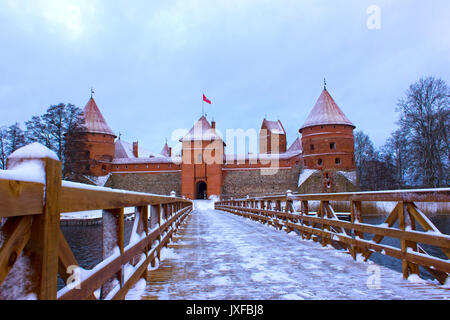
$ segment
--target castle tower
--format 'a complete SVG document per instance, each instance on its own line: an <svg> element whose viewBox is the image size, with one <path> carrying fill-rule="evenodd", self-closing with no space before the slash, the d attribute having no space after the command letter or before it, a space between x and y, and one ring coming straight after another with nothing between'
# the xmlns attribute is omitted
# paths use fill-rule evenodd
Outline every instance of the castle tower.
<svg viewBox="0 0 450 320"><path fill-rule="evenodd" d="M110 162L113 160L115 152L115 145L114 143L116 136L107 124L92 96L83 110L83 115L84 121L82 131L80 134L79 139L82 147L80 148L78 158L80 159L81 171L82 172L87 175L98 176L103 176L109 173Z"/></svg>
<svg viewBox="0 0 450 320"><path fill-rule="evenodd" d="M308 117L300 129L304 163L304 167L308 169L316 169L322 171L325 179L325 184L329 189L331 183L330 179L332 171L352 171L356 169L355 162L354 139L353 131L356 127L345 115L335 102L325 87Z"/></svg>
<svg viewBox="0 0 450 320"><path fill-rule="evenodd" d="M264 118L260 131L259 138L260 154L268 154L273 153L277 154L286 152L286 133L283 126L280 121L269 121Z"/></svg>
<svg viewBox="0 0 450 320"><path fill-rule="evenodd" d="M212 126L203 115L194 125L187 135L180 140L182 143L182 162L181 166L182 170L181 184L182 188L182 195L191 199L203 199L208 198L212 195L216 195L220 197L222 185L222 170L224 155L224 143L222 139L215 131L215 122Z"/></svg>

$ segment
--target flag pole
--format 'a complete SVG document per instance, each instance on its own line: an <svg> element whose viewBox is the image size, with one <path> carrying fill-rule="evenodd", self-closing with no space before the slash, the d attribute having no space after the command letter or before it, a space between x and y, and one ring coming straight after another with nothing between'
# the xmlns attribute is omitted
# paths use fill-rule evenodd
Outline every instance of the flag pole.
<svg viewBox="0 0 450 320"><path fill-rule="evenodd" d="M204 102L203 95L204 97L204 92L202 90L202 116L204 116Z"/></svg>

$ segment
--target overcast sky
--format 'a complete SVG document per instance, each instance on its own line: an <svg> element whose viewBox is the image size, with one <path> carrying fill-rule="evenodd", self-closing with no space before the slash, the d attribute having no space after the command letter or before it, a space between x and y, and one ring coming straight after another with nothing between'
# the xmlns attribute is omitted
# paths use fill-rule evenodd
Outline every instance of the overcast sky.
<svg viewBox="0 0 450 320"><path fill-rule="evenodd" d="M229 128L259 129L265 115L272 120L281 120L287 132L288 144L292 143L323 89L323 78L326 77L328 90L336 102L352 122L371 137L377 147L382 146L396 126L396 104L412 83L425 76L437 76L450 83L450 0L345 1L219 0L140 1L136 0L0 0L0 125L10 125L17 121L23 124L33 116L43 114L50 105L62 102L84 107L90 96L90 88L94 87L96 101L111 128L129 142L139 140L140 146L159 153L167 137L172 147L176 142L170 141L173 130L181 128L189 129L201 115L202 90L213 103L205 107L210 121L213 116L222 132Z"/></svg>

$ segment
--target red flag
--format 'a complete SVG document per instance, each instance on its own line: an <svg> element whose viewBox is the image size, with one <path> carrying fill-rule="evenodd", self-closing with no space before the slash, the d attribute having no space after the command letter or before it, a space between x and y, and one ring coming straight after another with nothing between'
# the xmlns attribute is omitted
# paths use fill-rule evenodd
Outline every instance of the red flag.
<svg viewBox="0 0 450 320"><path fill-rule="evenodd" d="M208 99L207 98L203 93L203 101L209 104L211 104L211 101Z"/></svg>

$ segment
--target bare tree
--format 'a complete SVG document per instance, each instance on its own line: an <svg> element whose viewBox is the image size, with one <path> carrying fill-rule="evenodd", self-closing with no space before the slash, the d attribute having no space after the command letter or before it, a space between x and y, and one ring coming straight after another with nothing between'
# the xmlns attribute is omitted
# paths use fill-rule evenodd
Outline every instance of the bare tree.
<svg viewBox="0 0 450 320"><path fill-rule="evenodd" d="M5 127L0 127L0 169L6 169L7 149L7 131Z"/></svg>
<svg viewBox="0 0 450 320"><path fill-rule="evenodd" d="M382 148L384 154L392 157L392 164L394 168L395 174L395 179L397 183L397 188L400 188L406 186L408 181L407 172L410 165L409 162L408 144L407 139L405 133L400 129L395 130L388 139L386 143Z"/></svg>
<svg viewBox="0 0 450 320"><path fill-rule="evenodd" d="M429 187L448 186L449 182L449 125L450 89L442 79L437 79L433 77L422 79L411 85L404 98L398 101L398 110L400 113L400 118L399 123L401 132L404 134L407 141L409 159L411 163L409 170L414 183Z"/></svg>
<svg viewBox="0 0 450 320"><path fill-rule="evenodd" d="M26 142L25 135L23 131L20 127L20 124L16 122L16 123L8 127L7 132L7 144L6 151L7 155L8 155L12 153L26 144Z"/></svg>

